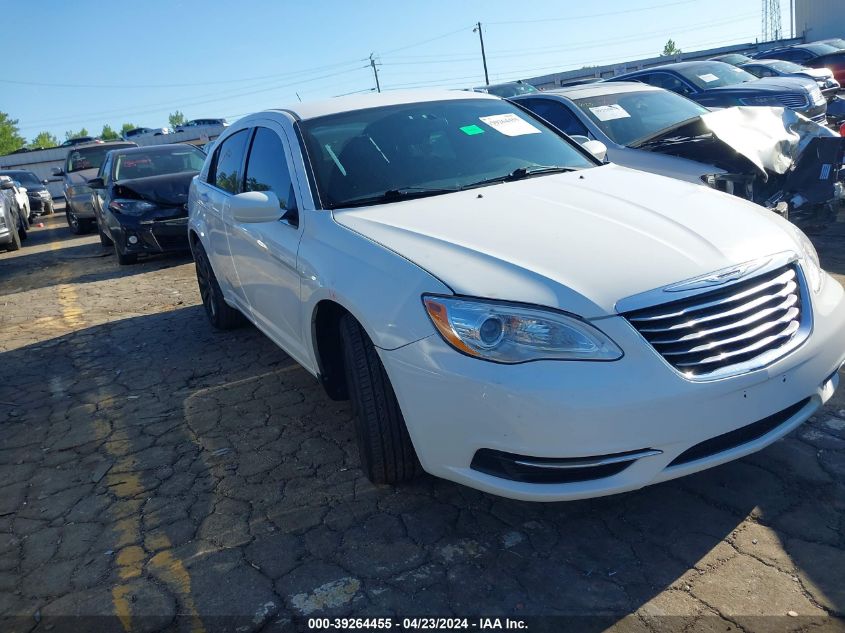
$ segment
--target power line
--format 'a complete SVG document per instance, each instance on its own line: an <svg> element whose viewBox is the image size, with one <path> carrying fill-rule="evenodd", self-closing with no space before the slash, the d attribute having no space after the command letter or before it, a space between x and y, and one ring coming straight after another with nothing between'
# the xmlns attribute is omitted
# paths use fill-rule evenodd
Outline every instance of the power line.
<svg viewBox="0 0 845 633"><path fill-rule="evenodd" d="M678 0L668 3L608 12L576 16L519 20L500 21L488 22L486 24L499 25L524 24L546 22L572 21L602 17L606 17L657 9L699 2L699 0Z"/></svg>
<svg viewBox="0 0 845 633"><path fill-rule="evenodd" d="M464 27L424 40L386 51L381 52L380 55L382 56L415 47L453 35L457 33L467 31L475 25L469 25L471 26Z"/></svg>

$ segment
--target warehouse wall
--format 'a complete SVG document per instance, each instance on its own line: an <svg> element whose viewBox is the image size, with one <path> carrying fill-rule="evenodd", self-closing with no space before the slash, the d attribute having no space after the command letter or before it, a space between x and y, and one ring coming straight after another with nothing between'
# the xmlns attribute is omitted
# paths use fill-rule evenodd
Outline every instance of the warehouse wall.
<svg viewBox="0 0 845 633"><path fill-rule="evenodd" d="M795 21L796 35L800 36L803 32L806 42L822 39L845 37L845 2L841 0L795 0ZM788 15L788 7L784 2L783 7L783 14L786 19Z"/></svg>

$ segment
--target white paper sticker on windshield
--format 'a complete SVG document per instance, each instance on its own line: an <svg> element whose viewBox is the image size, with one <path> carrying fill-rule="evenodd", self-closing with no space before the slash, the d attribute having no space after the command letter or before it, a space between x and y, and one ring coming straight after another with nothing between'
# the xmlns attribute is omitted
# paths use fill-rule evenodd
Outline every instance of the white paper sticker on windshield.
<svg viewBox="0 0 845 633"><path fill-rule="evenodd" d="M540 133L541 131L530 123L515 114L510 113L483 117L479 117L480 120L497 131L507 136L517 136Z"/></svg>
<svg viewBox="0 0 845 633"><path fill-rule="evenodd" d="M708 83L720 80L717 76L711 73L707 73L699 76L700 79Z"/></svg>
<svg viewBox="0 0 845 633"><path fill-rule="evenodd" d="M611 104L588 108L601 121L607 121L624 118L630 118L630 114L621 106L617 104Z"/></svg>

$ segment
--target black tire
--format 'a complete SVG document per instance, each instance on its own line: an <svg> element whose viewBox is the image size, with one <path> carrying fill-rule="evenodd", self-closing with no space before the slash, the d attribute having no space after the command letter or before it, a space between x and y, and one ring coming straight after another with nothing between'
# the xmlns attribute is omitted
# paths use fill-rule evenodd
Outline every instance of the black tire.
<svg viewBox="0 0 845 633"><path fill-rule="evenodd" d="M12 239L6 246L6 250L10 252L20 250L21 248L21 239L18 231L11 231L11 235Z"/></svg>
<svg viewBox="0 0 845 633"><path fill-rule="evenodd" d="M100 242L103 247L109 247L113 245L113 242L111 238L105 234L101 227L100 227L98 223L98 230Z"/></svg>
<svg viewBox="0 0 845 633"><path fill-rule="evenodd" d="M348 314L341 318L340 331L343 346L345 370L355 423L362 470L374 484L397 484L409 481L416 477L422 470L411 440L395 394L385 369L371 340L355 318Z"/></svg>
<svg viewBox="0 0 845 633"><path fill-rule="evenodd" d="M79 235L85 233L84 225L83 221L79 219L76 215L71 209L69 203L66 212L66 217L68 225L72 233Z"/></svg>
<svg viewBox="0 0 845 633"><path fill-rule="evenodd" d="M227 330L236 328L244 324L245 318L239 310L230 306L226 302L207 255L201 243L197 241L194 250L195 263L197 279L203 305L210 323L214 327L221 330Z"/></svg>
<svg viewBox="0 0 845 633"><path fill-rule="evenodd" d="M19 225L18 231L17 231L20 241L24 241L28 238L28 234L27 227L21 218Z"/></svg>
<svg viewBox="0 0 845 633"><path fill-rule="evenodd" d="M119 265L129 265L136 264L138 259L138 255L133 253L123 253L115 242L114 248L117 259Z"/></svg>

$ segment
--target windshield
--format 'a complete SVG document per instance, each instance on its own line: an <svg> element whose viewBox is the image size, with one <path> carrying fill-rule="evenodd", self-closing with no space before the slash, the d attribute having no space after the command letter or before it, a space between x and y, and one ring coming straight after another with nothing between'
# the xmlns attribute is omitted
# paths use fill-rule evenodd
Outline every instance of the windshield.
<svg viewBox="0 0 845 633"><path fill-rule="evenodd" d="M621 145L629 145L663 130L708 112L706 108L678 94L664 90L647 90L590 97L574 100L581 109L610 139Z"/></svg>
<svg viewBox="0 0 845 633"><path fill-rule="evenodd" d="M776 61L766 62L765 65L779 72L786 73L799 73L807 69L805 67L792 62L791 61Z"/></svg>
<svg viewBox="0 0 845 633"><path fill-rule="evenodd" d="M308 120L301 124L317 183L324 205L330 208L339 207L370 197L385 196L388 192L410 190L435 190L439 193L477 185L482 181L506 176L518 169L532 166L580 168L591 167L595 164L557 133L508 102L481 98L406 104L352 111Z"/></svg>
<svg viewBox="0 0 845 633"><path fill-rule="evenodd" d="M68 173L90 169L98 169L102 164L107 153L112 150L127 147L134 147L134 144L113 144L109 145L97 145L86 147L82 147L70 150L67 157L65 172Z"/></svg>
<svg viewBox="0 0 845 633"><path fill-rule="evenodd" d="M26 171L2 171L0 175L8 176L17 181L24 187L31 189L36 188L40 189L44 186L34 173Z"/></svg>
<svg viewBox="0 0 845 633"><path fill-rule="evenodd" d="M739 65L751 61L751 58L745 55L741 54L729 54L718 58L717 61L734 65Z"/></svg>
<svg viewBox="0 0 845 633"><path fill-rule="evenodd" d="M815 43L806 45L801 48L808 50L817 55L824 55L837 52L840 50L837 46L819 42L820 43Z"/></svg>
<svg viewBox="0 0 845 633"><path fill-rule="evenodd" d="M676 69L683 77L700 89L707 89L738 84L758 79L751 74L744 70L728 64L715 62L711 64L703 64L690 67Z"/></svg>
<svg viewBox="0 0 845 633"><path fill-rule="evenodd" d="M845 40L838 38L827 40L823 43L830 46L838 49L839 50L845 50Z"/></svg>
<svg viewBox="0 0 845 633"><path fill-rule="evenodd" d="M170 174L189 171L200 171L205 159L205 154L193 147L180 146L172 148L164 148L140 152L136 151L119 154L114 158L113 177L115 181Z"/></svg>

